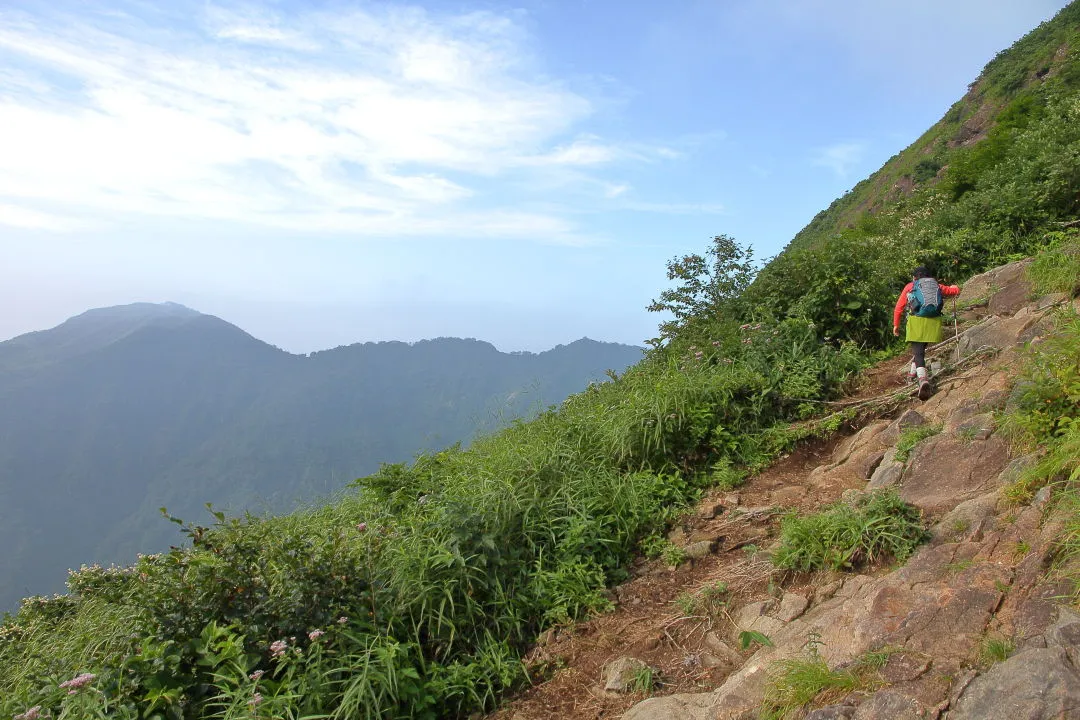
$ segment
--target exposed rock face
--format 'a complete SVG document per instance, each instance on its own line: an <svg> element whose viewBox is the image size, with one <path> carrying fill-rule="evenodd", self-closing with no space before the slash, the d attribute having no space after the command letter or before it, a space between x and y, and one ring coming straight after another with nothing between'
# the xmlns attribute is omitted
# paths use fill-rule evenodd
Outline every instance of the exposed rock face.
<svg viewBox="0 0 1080 720"><path fill-rule="evenodd" d="M716 717L712 710L712 699L710 694L704 693L696 694L682 694L648 699L634 706L623 716L623 720L712 720Z"/></svg>
<svg viewBox="0 0 1080 720"><path fill-rule="evenodd" d="M857 708L853 705L831 705L813 711L806 715L805 720L848 720L854 716Z"/></svg>
<svg viewBox="0 0 1080 720"><path fill-rule="evenodd" d="M805 611L809 604L808 598L797 593L787 592L783 597L776 618L784 622L789 622L800 616Z"/></svg>
<svg viewBox="0 0 1080 720"><path fill-rule="evenodd" d="M1080 667L1077 662L1077 648L1069 650L1059 647L1040 649L1032 649L1014 656L973 680L961 695L949 715L950 720L1064 720L1080 717Z"/></svg>
<svg viewBox="0 0 1080 720"><path fill-rule="evenodd" d="M1049 495L1040 495L1026 507L1007 506L998 490L1016 479L1033 457L1010 458L1008 444L997 434L992 412L1008 403L1015 346L1047 330L1045 310L1059 299L1030 300L1022 262L1001 267L967 282L961 302L982 301L992 314L962 334L958 344L962 358L989 346L998 355L958 382L945 382L935 397L893 420L874 421L837 446L829 462L808 473L808 487L845 488L848 493L891 486L932 520L932 540L899 569L885 574L849 575L806 592L786 592L782 599L748 603L732 614L735 628L766 633L774 646L760 648L711 692L652 698L633 707L625 716L628 720L748 719L758 717L770 671L778 660L803 656L808 637L816 638L819 655L831 668L850 666L867 653L889 647L891 654L879 673L883 684L806 712L806 720L902 720L919 718L1037 720L1080 718L1080 614L1061 606L1071 589L1047 575L1051 550L1062 525L1049 512ZM906 463L896 460L895 446L903 430L928 424L941 425L942 431L917 445ZM979 655L987 637L1010 638L1018 649L1006 660L988 668Z"/></svg>
<svg viewBox="0 0 1080 720"><path fill-rule="evenodd" d="M1032 260L1026 259L998 267L969 279L962 287L958 302L968 305L983 302L989 303L993 298L1003 290L1019 286L1027 286L1024 276L1025 270Z"/></svg>
<svg viewBox="0 0 1080 720"><path fill-rule="evenodd" d="M855 712L852 716L853 720L924 720L929 710L915 699L896 691L885 689L877 692L858 706Z"/></svg>
<svg viewBox="0 0 1080 720"><path fill-rule="evenodd" d="M703 645L709 654L713 656L716 660L732 669L739 667L742 663L743 659L741 655L719 638L715 632L708 632L703 641Z"/></svg>
<svg viewBox="0 0 1080 720"><path fill-rule="evenodd" d="M933 515L939 515L950 510L960 502L977 497L997 487L999 474L1009 461L1006 443L996 437L968 441L954 434L941 434L930 438L915 448L911 455L910 466L903 474L900 495L906 501Z"/></svg>

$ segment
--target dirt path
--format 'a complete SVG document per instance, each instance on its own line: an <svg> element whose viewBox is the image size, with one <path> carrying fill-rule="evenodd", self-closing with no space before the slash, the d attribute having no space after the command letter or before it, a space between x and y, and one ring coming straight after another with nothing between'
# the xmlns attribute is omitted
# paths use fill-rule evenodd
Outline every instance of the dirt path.
<svg viewBox="0 0 1080 720"><path fill-rule="evenodd" d="M575 625L547 632L527 660L544 680L506 702L503 708L491 715L492 720L527 720L616 718L646 696L708 690L718 685L754 648L740 652L727 609L776 595L780 588L810 597L814 586L828 585L831 577L781 574L756 551L768 548L777 537L782 508L807 513L838 500L847 487L812 485L807 480L813 469L829 462L836 446L857 429L852 427L826 440L812 440L753 477L735 491L709 493L669 536L678 546L712 542L711 551L676 568L664 566L660 560L637 562L632 570L635 578L613 590L614 611ZM623 656L636 657L658 671L648 692L612 693L604 691L604 667ZM854 401L876 397L904 388L907 355L882 362L863 373L858 390L847 399Z"/></svg>

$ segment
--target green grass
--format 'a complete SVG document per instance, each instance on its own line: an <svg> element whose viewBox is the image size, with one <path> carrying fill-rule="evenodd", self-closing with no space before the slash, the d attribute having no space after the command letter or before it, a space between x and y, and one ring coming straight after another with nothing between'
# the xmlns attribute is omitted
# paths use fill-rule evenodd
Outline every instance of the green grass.
<svg viewBox="0 0 1080 720"><path fill-rule="evenodd" d="M802 716L803 709L812 704L823 704L839 699L853 691L870 689L881 684L875 672L887 663L891 650L885 650L875 653L868 653L847 668L830 669L819 653L820 639L811 636L805 658L790 658L777 661L770 667L769 675L759 716L762 720L783 720Z"/></svg>
<svg viewBox="0 0 1080 720"><path fill-rule="evenodd" d="M1073 601L1075 606L1080 600L1080 487L1074 482L1058 496L1058 508L1065 520L1063 530L1056 543L1054 558L1054 571L1071 580L1073 587Z"/></svg>
<svg viewBox="0 0 1080 720"><path fill-rule="evenodd" d="M1026 271L1035 293L1041 295L1053 293L1064 293L1072 295L1080 291L1080 230L1073 229L1063 232L1054 232L1046 234L1049 245L1048 249L1038 255Z"/></svg>
<svg viewBox="0 0 1080 720"><path fill-rule="evenodd" d="M895 459L899 462L907 462L911 453L920 442L941 432L942 428L941 424L927 424L919 426L905 429L901 433L896 446Z"/></svg>
<svg viewBox="0 0 1080 720"><path fill-rule="evenodd" d="M655 688L658 683L658 679L653 668L646 666L635 671L633 678L628 687L629 692L642 694L651 692Z"/></svg>
<svg viewBox="0 0 1080 720"><path fill-rule="evenodd" d="M1039 489L1050 485L1053 490L1051 510L1063 518L1063 529L1053 546L1053 572L1072 581L1074 588L1074 600L1080 596L1080 409L1080 315L1073 311L1064 311L1057 315L1054 334L1031 348L1022 372L1022 384L1016 400L1001 417L1008 435L1019 450L1038 452L1038 460L1024 470L1016 480L1003 489L1004 496L1016 504L1028 503ZM1017 544L1016 553L1029 550L1027 543Z"/></svg>
<svg viewBox="0 0 1080 720"><path fill-rule="evenodd" d="M781 546L773 557L774 564L781 568L802 571L811 571L819 569L849 570L885 557L892 557L899 561L906 560L928 536L918 510L902 501L893 489L864 495L853 504L838 503L819 513L807 516L788 516L781 523Z"/></svg>
<svg viewBox="0 0 1080 720"><path fill-rule="evenodd" d="M772 647L775 645L768 636L758 631L744 631L740 632L738 636L739 644L741 650L746 650L755 645L759 645L765 647Z"/></svg>
<svg viewBox="0 0 1080 720"><path fill-rule="evenodd" d="M981 641L979 652L979 658L982 665L987 666L1004 661L1015 651L1015 644L1011 639L999 637L988 636Z"/></svg>

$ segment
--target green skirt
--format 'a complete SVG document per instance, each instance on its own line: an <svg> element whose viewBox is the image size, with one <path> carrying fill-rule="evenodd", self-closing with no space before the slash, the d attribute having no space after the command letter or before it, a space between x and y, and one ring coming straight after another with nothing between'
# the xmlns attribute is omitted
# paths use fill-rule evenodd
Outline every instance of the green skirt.
<svg viewBox="0 0 1080 720"><path fill-rule="evenodd" d="M907 315L906 342L917 342L934 343L941 342L943 338L942 317L921 317L913 315Z"/></svg>

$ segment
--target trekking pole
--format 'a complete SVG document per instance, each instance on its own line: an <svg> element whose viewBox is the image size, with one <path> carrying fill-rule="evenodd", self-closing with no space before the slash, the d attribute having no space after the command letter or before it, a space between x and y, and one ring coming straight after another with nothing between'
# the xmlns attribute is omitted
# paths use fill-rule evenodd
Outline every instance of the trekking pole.
<svg viewBox="0 0 1080 720"><path fill-rule="evenodd" d="M957 297L953 295L953 305L954 327L954 336L956 338L956 363L959 364L960 360L960 347L958 337L958 326Z"/></svg>

